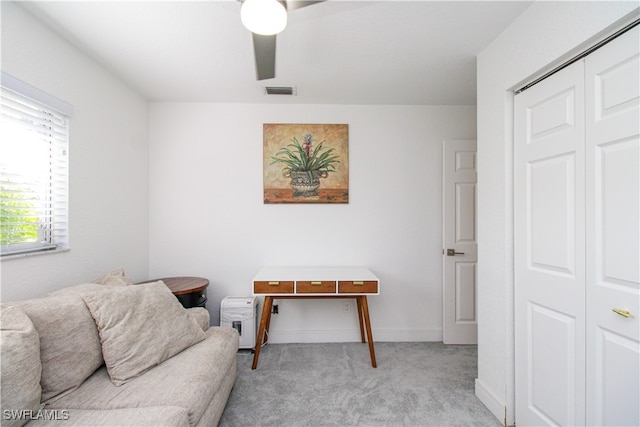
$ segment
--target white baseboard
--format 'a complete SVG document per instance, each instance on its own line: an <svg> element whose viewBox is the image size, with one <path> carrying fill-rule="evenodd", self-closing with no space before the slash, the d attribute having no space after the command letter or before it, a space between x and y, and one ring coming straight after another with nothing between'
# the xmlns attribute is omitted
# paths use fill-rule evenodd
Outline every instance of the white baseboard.
<svg viewBox="0 0 640 427"><path fill-rule="evenodd" d="M492 391L488 389L480 379L476 378L475 381L475 394L478 398L500 422L504 425L505 421L506 408L506 404L495 395Z"/></svg>
<svg viewBox="0 0 640 427"><path fill-rule="evenodd" d="M374 329L373 332L374 341L389 342L442 342L443 338L442 328L433 328L431 329Z"/></svg>
<svg viewBox="0 0 640 427"><path fill-rule="evenodd" d="M314 343L337 342L360 342L360 333L358 329L351 330L272 330L269 334L269 342L276 344L291 343ZM442 342L442 329L374 329L372 333L375 342Z"/></svg>

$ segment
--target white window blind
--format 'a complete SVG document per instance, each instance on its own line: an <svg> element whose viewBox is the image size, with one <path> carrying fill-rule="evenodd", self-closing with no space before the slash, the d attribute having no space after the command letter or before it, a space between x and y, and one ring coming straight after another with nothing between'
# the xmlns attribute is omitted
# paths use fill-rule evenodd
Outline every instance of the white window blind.
<svg viewBox="0 0 640 427"><path fill-rule="evenodd" d="M2 72L0 83L1 88L0 141L0 240L2 256L41 251L64 249L68 247L68 151L69 117L73 109L65 103Z"/></svg>

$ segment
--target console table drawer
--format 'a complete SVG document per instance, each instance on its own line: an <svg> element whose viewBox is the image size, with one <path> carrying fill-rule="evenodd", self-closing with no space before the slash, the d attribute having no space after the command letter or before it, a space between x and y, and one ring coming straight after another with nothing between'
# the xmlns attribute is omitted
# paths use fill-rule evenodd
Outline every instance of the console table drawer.
<svg viewBox="0 0 640 427"><path fill-rule="evenodd" d="M338 281L338 293L378 293L378 281Z"/></svg>
<svg viewBox="0 0 640 427"><path fill-rule="evenodd" d="M296 281L296 293L336 293L336 281Z"/></svg>
<svg viewBox="0 0 640 427"><path fill-rule="evenodd" d="M294 291L294 281L254 281L254 293L259 294L291 293L295 292Z"/></svg>

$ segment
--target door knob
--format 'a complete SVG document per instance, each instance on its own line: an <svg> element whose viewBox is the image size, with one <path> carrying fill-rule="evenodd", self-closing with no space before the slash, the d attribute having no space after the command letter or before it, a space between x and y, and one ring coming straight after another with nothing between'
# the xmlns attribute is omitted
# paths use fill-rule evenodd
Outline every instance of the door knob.
<svg viewBox="0 0 640 427"><path fill-rule="evenodd" d="M455 249L447 249L447 256L464 255L464 252L456 252Z"/></svg>
<svg viewBox="0 0 640 427"><path fill-rule="evenodd" d="M628 310L624 310L616 308L613 308L612 311L621 316L628 318L632 315L630 313Z"/></svg>

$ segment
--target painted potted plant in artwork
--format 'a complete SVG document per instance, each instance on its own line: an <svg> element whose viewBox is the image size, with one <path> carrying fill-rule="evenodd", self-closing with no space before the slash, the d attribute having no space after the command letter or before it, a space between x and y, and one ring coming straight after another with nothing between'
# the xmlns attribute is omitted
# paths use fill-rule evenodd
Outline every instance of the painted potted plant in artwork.
<svg viewBox="0 0 640 427"><path fill-rule="evenodd" d="M293 198L306 197L317 197L321 178L326 178L328 174L335 171L335 163L339 163L338 156L334 154L334 148L323 148L324 140L319 143L313 148L312 134L305 134L302 146L299 142L296 137L293 137L292 143L282 148L272 157L273 161L272 164L280 163L284 165L282 172L284 176L291 179L290 184L294 191Z"/></svg>

